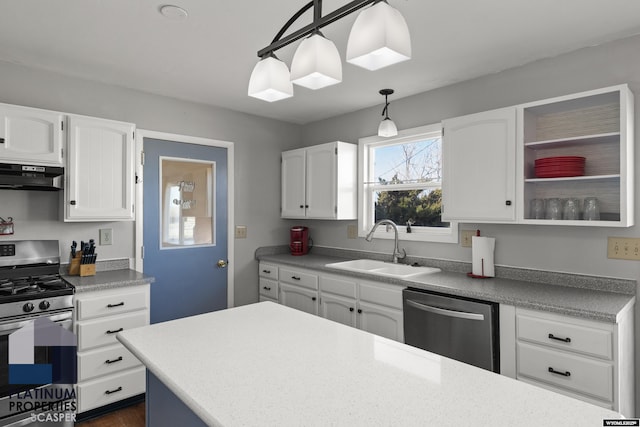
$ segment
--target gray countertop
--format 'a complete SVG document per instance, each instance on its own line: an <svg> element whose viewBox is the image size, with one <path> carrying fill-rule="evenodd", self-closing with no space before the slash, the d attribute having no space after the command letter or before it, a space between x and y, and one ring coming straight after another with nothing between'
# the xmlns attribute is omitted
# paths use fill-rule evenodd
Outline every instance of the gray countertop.
<svg viewBox="0 0 640 427"><path fill-rule="evenodd" d="M93 276L84 276L86 277L63 275L64 279L75 287L77 293L88 292L123 287L133 286L152 283L156 280L153 277L147 276L134 270L128 269L121 269L117 270L99 271Z"/></svg>
<svg viewBox="0 0 640 427"><path fill-rule="evenodd" d="M572 286L563 286L562 282L553 284L507 278L472 279L463 273L446 271L416 276L403 280L363 273L350 272L326 267L329 263L344 261L349 258L331 256L320 254L308 254L304 256L292 256L288 254L257 254L256 257L261 261L311 269L327 273L343 275L421 289L474 298L521 307L557 313L613 323L627 310L631 309L635 301L635 294L611 291L604 282L608 282L608 278L602 278L604 290ZM572 281L570 275L560 274L560 280Z"/></svg>

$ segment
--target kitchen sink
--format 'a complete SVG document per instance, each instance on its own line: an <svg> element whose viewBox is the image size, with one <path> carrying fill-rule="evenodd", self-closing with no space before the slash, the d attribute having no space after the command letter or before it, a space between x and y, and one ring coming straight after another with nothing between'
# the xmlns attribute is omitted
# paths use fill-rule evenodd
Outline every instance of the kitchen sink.
<svg viewBox="0 0 640 427"><path fill-rule="evenodd" d="M367 259L358 259L356 260L346 261L327 264L324 266L331 268L348 271L372 274L382 276L398 278L407 278L419 275L436 273L442 270L438 268L419 266L412 266L404 264L396 264L377 260Z"/></svg>

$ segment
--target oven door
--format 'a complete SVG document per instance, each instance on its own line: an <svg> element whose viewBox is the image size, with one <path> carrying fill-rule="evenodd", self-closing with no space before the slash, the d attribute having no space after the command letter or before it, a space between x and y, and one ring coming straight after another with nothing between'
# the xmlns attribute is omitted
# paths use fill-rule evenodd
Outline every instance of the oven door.
<svg viewBox="0 0 640 427"><path fill-rule="evenodd" d="M62 396L67 389L70 394L73 389L73 384L9 384L8 341L11 334L42 316L29 317L0 322L0 427L33 426L40 425L36 419L45 419L36 415L41 411L34 410L33 406L26 401L20 402L15 396L19 393L23 393L29 390L41 389L50 390L44 393L53 396ZM60 357L60 352L55 353L46 347L34 347L34 364L51 364L54 357ZM72 311L67 310L57 313L48 313L47 317L69 331L72 331ZM67 347L70 351L62 356L75 358L74 347ZM51 399L33 399L39 402L55 402L61 400L55 397ZM18 407L18 403L22 403L21 407Z"/></svg>

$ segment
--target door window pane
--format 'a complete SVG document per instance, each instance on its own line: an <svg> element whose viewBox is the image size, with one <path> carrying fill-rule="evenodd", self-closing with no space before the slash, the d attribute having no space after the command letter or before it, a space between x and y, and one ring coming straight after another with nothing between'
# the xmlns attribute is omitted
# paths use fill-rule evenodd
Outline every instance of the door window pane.
<svg viewBox="0 0 640 427"><path fill-rule="evenodd" d="M213 214L214 210L214 190L215 162L207 162L173 158L160 158L160 170L161 178L160 182L161 218L161 248L173 248L215 244L215 230Z"/></svg>

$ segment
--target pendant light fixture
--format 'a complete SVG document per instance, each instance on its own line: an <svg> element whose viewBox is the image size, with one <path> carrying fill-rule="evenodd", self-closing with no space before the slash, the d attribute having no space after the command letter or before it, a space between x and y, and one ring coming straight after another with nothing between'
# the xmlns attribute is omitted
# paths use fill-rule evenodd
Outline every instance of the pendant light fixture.
<svg viewBox="0 0 640 427"><path fill-rule="evenodd" d="M384 116L384 118L379 125L378 130L378 136L383 137L390 137L397 136L398 132L397 128L394 122L389 118L388 111L389 104L388 100L388 96L394 93L394 89L383 89L379 91L380 94L385 96L385 105L382 112L382 116Z"/></svg>
<svg viewBox="0 0 640 427"><path fill-rule="evenodd" d="M340 56L334 43L322 36L320 29L367 6L371 6L360 13L350 33L347 50L347 62L372 70L378 69L411 58L411 50L409 34L405 21L400 12L388 5L387 0L354 0L322 17L322 0L312 0L292 16L274 38L270 45L258 51L259 61L252 72L249 84L248 95L271 102L293 96L293 88L290 82L313 89L317 89L342 82L342 66ZM304 39L294 54L291 66L291 73L283 62L276 58L274 52L300 39ZM285 36L290 27L307 11L313 7L313 22Z"/></svg>
<svg viewBox="0 0 640 427"><path fill-rule="evenodd" d="M339 53L334 43L324 37L320 31L316 31L309 37L303 40L297 49L292 60L291 71L291 82L314 90L342 82L342 66Z"/></svg>
<svg viewBox="0 0 640 427"><path fill-rule="evenodd" d="M289 70L285 63L281 61L273 53L260 60L255 66L250 79L248 90L248 95L265 101L272 102L291 97L293 96L293 87L290 78Z"/></svg>
<svg viewBox="0 0 640 427"><path fill-rule="evenodd" d="M385 1L378 1L373 6L362 11L356 19L352 27L348 41L346 59L350 63L371 70L376 70L411 58L411 44L409 32L406 22L398 10L392 7Z"/></svg>

